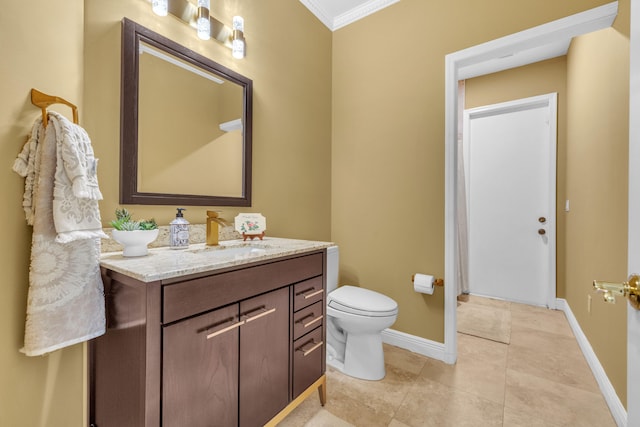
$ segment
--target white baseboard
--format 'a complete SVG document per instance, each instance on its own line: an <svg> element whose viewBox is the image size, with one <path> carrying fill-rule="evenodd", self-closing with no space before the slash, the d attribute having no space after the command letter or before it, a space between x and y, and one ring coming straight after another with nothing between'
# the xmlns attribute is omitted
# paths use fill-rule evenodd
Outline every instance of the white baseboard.
<svg viewBox="0 0 640 427"><path fill-rule="evenodd" d="M446 362L446 356L444 344L391 329L386 329L382 331L382 338L383 342L392 345L432 358L438 360Z"/></svg>
<svg viewBox="0 0 640 427"><path fill-rule="evenodd" d="M618 427L627 427L627 412L619 398L604 369L600 363L587 338L570 308L568 303L565 299L557 298L556 308L564 312L572 330L583 353L593 373L607 404Z"/></svg>

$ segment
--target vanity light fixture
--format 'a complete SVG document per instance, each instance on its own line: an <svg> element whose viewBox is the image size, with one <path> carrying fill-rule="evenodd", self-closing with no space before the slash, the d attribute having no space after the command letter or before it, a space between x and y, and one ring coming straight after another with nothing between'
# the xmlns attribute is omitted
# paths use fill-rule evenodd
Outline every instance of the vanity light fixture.
<svg viewBox="0 0 640 427"><path fill-rule="evenodd" d="M160 16L172 15L178 19L196 29L197 35L200 39L205 40L213 39L232 49L232 56L235 58L244 58L246 55L246 41L244 37L244 19L240 16L233 16L232 28L225 25L210 14L210 0L144 0L151 3L153 12Z"/></svg>
<svg viewBox="0 0 640 427"><path fill-rule="evenodd" d="M210 0L198 0L197 19L197 34L200 39L205 40L209 40L211 36L211 25L209 16L210 4Z"/></svg>
<svg viewBox="0 0 640 427"><path fill-rule="evenodd" d="M233 19L232 53L233 58L241 59L245 57L245 42L243 33L244 31L244 19L240 16L234 16Z"/></svg>
<svg viewBox="0 0 640 427"><path fill-rule="evenodd" d="M168 12L168 0L152 0L152 9L155 14L159 16L167 16Z"/></svg>

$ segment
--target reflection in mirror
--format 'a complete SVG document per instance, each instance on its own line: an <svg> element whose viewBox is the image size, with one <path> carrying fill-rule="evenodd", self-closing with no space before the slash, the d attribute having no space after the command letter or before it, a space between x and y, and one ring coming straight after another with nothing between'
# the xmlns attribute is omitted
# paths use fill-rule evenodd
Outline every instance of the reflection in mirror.
<svg viewBox="0 0 640 427"><path fill-rule="evenodd" d="M167 39L125 19L123 23L123 74L121 160L121 203L239 206L250 206L251 148L251 81Z"/></svg>

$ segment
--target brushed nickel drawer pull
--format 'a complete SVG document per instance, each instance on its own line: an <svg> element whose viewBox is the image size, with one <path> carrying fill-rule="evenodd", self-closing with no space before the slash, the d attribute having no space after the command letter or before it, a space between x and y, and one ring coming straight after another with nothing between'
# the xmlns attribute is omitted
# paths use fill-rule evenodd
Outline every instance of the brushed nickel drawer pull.
<svg viewBox="0 0 640 427"><path fill-rule="evenodd" d="M323 341L318 342L320 343L314 343L316 342L312 341L309 343L304 343L306 344L297 349L297 351L302 351L303 353L303 357L305 357L323 345ZM314 344L312 347L306 350L305 351L303 347L307 345L308 344Z"/></svg>
<svg viewBox="0 0 640 427"><path fill-rule="evenodd" d="M245 322L248 323L252 321L267 315L275 312L276 310L275 306L274 308L267 310L264 311L256 315L245 319Z"/></svg>
<svg viewBox="0 0 640 427"><path fill-rule="evenodd" d="M243 320L222 329L221 329L206 336L206 339L210 339L218 335L225 333L243 325L246 322Z"/></svg>
<svg viewBox="0 0 640 427"><path fill-rule="evenodd" d="M320 290L306 294L304 294L304 299L308 299L323 293L324 291L324 289L320 289ZM312 291L313 291L313 289L309 290ZM309 292L308 290L307 292Z"/></svg>
<svg viewBox="0 0 640 427"><path fill-rule="evenodd" d="M323 319L323 315L321 315L317 317L308 322L303 324L303 327L306 328L319 321ZM308 316L299 320L295 323L303 323L304 319L305 319L312 316L312 314Z"/></svg>

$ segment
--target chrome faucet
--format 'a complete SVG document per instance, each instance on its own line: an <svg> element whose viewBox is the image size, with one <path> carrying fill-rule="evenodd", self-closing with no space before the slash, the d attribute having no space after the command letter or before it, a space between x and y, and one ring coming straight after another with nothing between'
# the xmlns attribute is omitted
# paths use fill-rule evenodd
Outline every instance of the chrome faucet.
<svg viewBox="0 0 640 427"><path fill-rule="evenodd" d="M206 246L217 246L219 243L219 225L226 226L230 225L223 219L219 217L219 212L207 210L206 233Z"/></svg>

